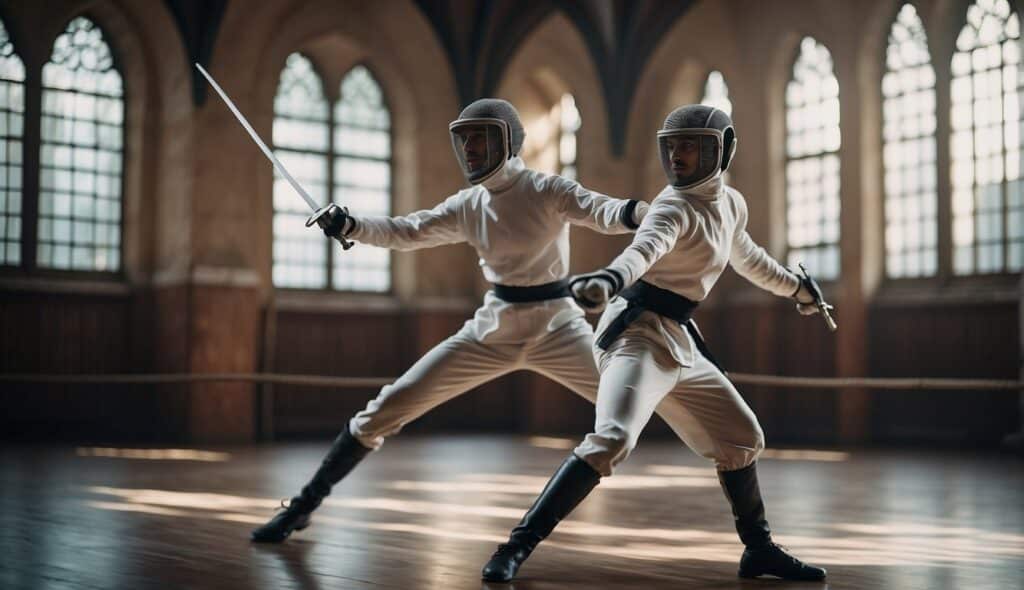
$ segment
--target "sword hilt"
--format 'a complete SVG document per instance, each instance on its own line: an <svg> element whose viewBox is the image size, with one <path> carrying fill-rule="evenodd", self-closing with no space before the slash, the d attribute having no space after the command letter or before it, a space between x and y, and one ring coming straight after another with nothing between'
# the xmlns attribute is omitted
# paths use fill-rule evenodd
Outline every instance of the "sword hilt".
<svg viewBox="0 0 1024 590"><path fill-rule="evenodd" d="M316 210L305 222L306 227L310 227L315 224L319 225L323 229L327 235L336 239L340 242L344 250L350 249L354 244L346 239L342 232L344 228L344 223L334 231L329 231L335 219L336 215L341 214L343 218L348 218L348 211L347 207L339 208L335 203L331 203Z"/></svg>
<svg viewBox="0 0 1024 590"><path fill-rule="evenodd" d="M837 325L829 312L832 307L831 305L819 303L819 308L828 328L831 332L835 332L837 329Z"/></svg>

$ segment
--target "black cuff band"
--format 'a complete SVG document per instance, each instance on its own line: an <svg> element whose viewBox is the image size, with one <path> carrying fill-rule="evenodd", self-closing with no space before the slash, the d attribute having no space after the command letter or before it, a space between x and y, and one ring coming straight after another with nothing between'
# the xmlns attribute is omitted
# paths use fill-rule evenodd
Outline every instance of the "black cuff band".
<svg viewBox="0 0 1024 590"><path fill-rule="evenodd" d="M790 298L798 301L797 296L799 293L802 286L803 288L803 281L801 277L797 276L798 284L796 289L790 296Z"/></svg>
<svg viewBox="0 0 1024 590"><path fill-rule="evenodd" d="M631 230L635 230L639 228L639 224L637 224L634 218L634 213L639 201L631 198L626 204L621 213L620 219L621 223Z"/></svg>
<svg viewBox="0 0 1024 590"><path fill-rule="evenodd" d="M613 295L618 293L623 290L624 283L624 279L621 274L617 271L613 269L609 268L605 268L605 270L610 276L614 282L614 291Z"/></svg>

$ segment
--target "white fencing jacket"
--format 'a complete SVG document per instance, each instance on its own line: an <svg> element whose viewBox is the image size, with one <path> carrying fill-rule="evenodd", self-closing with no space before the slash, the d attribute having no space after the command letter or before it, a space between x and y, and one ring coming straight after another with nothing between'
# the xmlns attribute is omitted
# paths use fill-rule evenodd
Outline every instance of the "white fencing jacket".
<svg viewBox="0 0 1024 590"><path fill-rule="evenodd" d="M681 193L669 184L654 199L631 244L608 267L623 276L625 286L629 286L642 277L644 281L684 296L696 303L704 300L729 263L742 276L759 287L780 296L790 296L798 289L799 279L754 242L746 230L748 215L746 202L739 191L722 183L719 175L705 183ZM646 311L634 324L646 326L648 335L663 343L675 360L685 367L693 366L694 345L688 333L674 321ZM620 296L612 301L602 317L597 334L601 333L608 323L618 315L627 304Z"/></svg>
<svg viewBox="0 0 1024 590"><path fill-rule="evenodd" d="M461 190L433 208L401 216L357 216L355 226L347 237L362 243L399 250L411 250L466 241L476 249L484 276L489 282L515 286L533 286L564 279L569 273L569 224L581 225L607 235L631 232L647 210L647 203L637 203L631 219L627 218L630 200L613 198L587 189L571 179L527 169L521 158L515 157L507 162L501 171L481 184ZM517 305L524 313L529 309L542 310L538 315L546 317L547 330L554 330L583 312L568 298ZM483 307L477 313L481 337L499 327L501 317L513 306L488 293ZM480 318L482 311L489 318Z"/></svg>

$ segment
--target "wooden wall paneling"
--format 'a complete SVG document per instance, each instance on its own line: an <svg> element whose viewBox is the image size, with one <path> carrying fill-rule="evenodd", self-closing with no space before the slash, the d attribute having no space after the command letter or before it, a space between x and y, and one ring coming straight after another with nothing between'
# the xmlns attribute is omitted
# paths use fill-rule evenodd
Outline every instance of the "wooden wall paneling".
<svg viewBox="0 0 1024 590"><path fill-rule="evenodd" d="M278 311L274 364L278 373L311 374L337 376L390 376L395 374L402 355L395 355L395 342L401 342L401 320L397 315L377 313L372 314ZM377 393L374 388L332 389L279 385L274 388L274 416L275 434L279 436L322 433L339 430L346 420Z"/></svg>
<svg viewBox="0 0 1024 590"><path fill-rule="evenodd" d="M183 371L189 368L188 287L174 287L132 296L7 293L0 294L0 370L7 372L98 372ZM1017 310L1014 304L971 305L875 306L869 320L870 374L882 377L1016 377L1019 349ZM348 314L281 313L275 365L280 372L344 375L398 376L424 352L462 326L466 313L417 311L404 313ZM180 386L11 386L4 387L4 427L7 438L69 438L169 440L182 433L189 405L187 388ZM829 336L814 318L795 317L787 305L774 308L722 307L700 311L698 319L713 351L731 371L794 375L832 375L833 351ZM449 430L541 432L574 436L590 429L593 407L543 377L519 372L490 383L427 414L408 428L419 433ZM1015 395L1006 393L876 391L870 424L875 442L943 442L991 445L1020 420ZM758 415L771 443L834 443L835 392L743 387L742 392ZM377 393L376 389L349 391L302 391L279 387L275 409L282 435L321 434L333 431ZM644 435L661 438L672 434L656 419Z"/></svg>
<svg viewBox="0 0 1024 590"><path fill-rule="evenodd" d="M155 371L161 373L180 373L189 371L189 340L190 336L189 311L189 288L186 284L154 288L152 292L152 324L153 354L151 364ZM179 440L187 428L189 389L187 385L165 384L152 387L155 400L155 414L152 426L155 436L162 440Z"/></svg>
<svg viewBox="0 0 1024 590"><path fill-rule="evenodd" d="M786 376L834 376L836 372L836 340L821 320L815 317L795 316L793 311L787 307L776 309L778 326L776 341L779 352L779 359L775 373ZM776 390L779 406L776 420L777 438L780 442L805 443L821 443L836 442L838 435L837 398L839 394L835 389L817 389L791 388Z"/></svg>
<svg viewBox="0 0 1024 590"><path fill-rule="evenodd" d="M961 306L933 305L924 307L906 306L886 306L873 308L870 318L871 371L873 375L891 377L1000 378L1015 379L1018 371L1019 340L1016 305L1011 304ZM917 391L878 391L872 421L878 442L910 442L923 440L963 444L996 444L1005 433L1014 431L1020 418L1016 394L1003 392Z"/></svg>
<svg viewBox="0 0 1024 590"><path fill-rule="evenodd" d="M510 403L518 410L519 420L516 429L525 433L537 434L564 435L579 438L592 431L594 424L594 408L593 404L559 384L540 374L525 371L515 375Z"/></svg>
<svg viewBox="0 0 1024 590"><path fill-rule="evenodd" d="M437 407L406 427L409 432L443 432L450 431L473 432L485 432L516 431L525 398L522 392L523 374L517 372L497 378ZM409 319L415 336L416 348L409 351L404 364L398 372L403 372L434 346L459 330L472 315L471 311L447 311L417 310L409 312Z"/></svg>
<svg viewBox="0 0 1024 590"><path fill-rule="evenodd" d="M257 365L261 306L258 292L255 288L214 285L194 285L190 288L189 317L190 328L189 347L189 371L197 373L227 372L252 373ZM187 437L191 442L248 442L255 439L256 400L254 383L246 382L194 383L189 388Z"/></svg>
<svg viewBox="0 0 1024 590"><path fill-rule="evenodd" d="M132 297L127 295L51 294L22 292L0 293L0 318L3 324L0 367L4 372L60 374L83 373L119 373L133 371L134 358L130 344ZM153 414L153 400L143 388L122 385L12 385L3 387L3 402L8 410L2 419L6 437L23 440L124 440L130 438L145 438L151 430L146 419Z"/></svg>
<svg viewBox="0 0 1024 590"><path fill-rule="evenodd" d="M696 317L709 348L727 372L756 373L773 373L777 371L780 333L776 329L778 315L774 306L748 306L720 305L713 308L699 310ZM774 435L780 407L779 389L754 386L738 385L737 389L752 408L766 433Z"/></svg>

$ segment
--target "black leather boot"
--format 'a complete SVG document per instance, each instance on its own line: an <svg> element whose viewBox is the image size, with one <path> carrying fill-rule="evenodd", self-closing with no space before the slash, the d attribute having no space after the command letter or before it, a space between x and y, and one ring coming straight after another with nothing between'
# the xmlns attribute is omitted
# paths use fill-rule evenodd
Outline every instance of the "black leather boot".
<svg viewBox="0 0 1024 590"><path fill-rule="evenodd" d="M251 538L252 542L277 543L284 541L293 531L305 529L311 522L310 515L330 492L333 485L337 483L355 467L371 450L362 445L349 431L347 425L333 443L322 463L312 478L302 489L299 495L294 497L286 504L282 501L282 509L268 523L252 531Z"/></svg>
<svg viewBox="0 0 1024 590"><path fill-rule="evenodd" d="M508 543L500 545L482 571L482 580L493 582L508 582L515 576L519 568L532 552L540 541L547 537L559 522L571 512L598 484L601 476L586 462L574 455L570 455L557 470L531 508L512 532Z"/></svg>
<svg viewBox="0 0 1024 590"><path fill-rule="evenodd" d="M770 575L785 579L810 581L821 580L826 577L826 570L806 564L790 554L782 547L772 541L758 482L755 463L739 470L718 472L720 482L732 508L736 529L746 548L741 558L738 575L743 578L753 578L763 575Z"/></svg>

